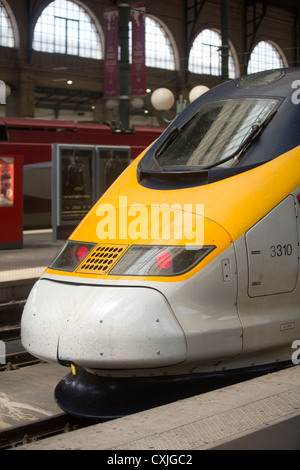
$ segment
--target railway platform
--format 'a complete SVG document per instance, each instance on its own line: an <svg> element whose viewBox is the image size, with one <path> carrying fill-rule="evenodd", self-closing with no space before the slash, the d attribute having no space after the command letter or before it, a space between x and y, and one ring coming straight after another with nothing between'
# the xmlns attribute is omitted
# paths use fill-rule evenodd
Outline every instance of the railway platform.
<svg viewBox="0 0 300 470"><path fill-rule="evenodd" d="M27 279L38 279L46 267L58 252L63 243L61 240L57 241L52 241L52 230L48 229L44 230L35 230L23 232L23 247L18 249L4 250L0 250L0 287L1 293L4 289L3 283L8 283L12 286L14 282L20 284L24 284Z"/></svg>
<svg viewBox="0 0 300 470"><path fill-rule="evenodd" d="M73 449L80 450L90 449L111 451L109 455L117 455L122 451L138 452L143 450L180 452L211 449L218 450L258 449L263 450L300 450L300 367L294 367L188 398L122 418L102 423L28 444L17 448L27 450ZM54 387L68 371L66 368L49 364L38 364L11 371L0 371L0 430L52 415L61 412L54 400ZM26 298L33 284L39 277L61 247L62 242L52 242L52 231L24 232L23 249L0 251L0 303L10 303Z"/></svg>
<svg viewBox="0 0 300 470"><path fill-rule="evenodd" d="M95 424L88 427L38 441L15 448L19 450L94 450L111 451L108 455L123 456L122 451L131 451L133 456L142 451L158 452L169 451L181 454L201 450L300 450L300 366L295 366L287 369L223 388L114 420ZM30 366L26 374L25 370L1 373L12 377L9 383L2 383L1 388L10 399L10 404L19 403L19 421L33 419L33 414L40 418L43 414L47 416L58 411L51 395L51 390L61 373L59 366L45 365ZM14 379L16 384L22 383L22 395L13 385ZM22 409L24 415L20 418ZM0 403L4 392L0 396Z"/></svg>

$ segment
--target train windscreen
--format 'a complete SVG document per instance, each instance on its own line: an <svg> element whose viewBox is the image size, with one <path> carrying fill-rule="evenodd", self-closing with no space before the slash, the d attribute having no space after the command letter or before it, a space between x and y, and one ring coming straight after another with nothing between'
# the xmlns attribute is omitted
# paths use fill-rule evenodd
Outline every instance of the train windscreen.
<svg viewBox="0 0 300 470"><path fill-rule="evenodd" d="M172 130L156 153L157 161L161 167L192 167L209 168L216 166L230 167L234 164L235 158L239 158L239 154L252 137L257 135L273 113L278 101L272 98L245 98L241 99L232 99L209 102L204 103L196 114L180 129L176 128Z"/></svg>

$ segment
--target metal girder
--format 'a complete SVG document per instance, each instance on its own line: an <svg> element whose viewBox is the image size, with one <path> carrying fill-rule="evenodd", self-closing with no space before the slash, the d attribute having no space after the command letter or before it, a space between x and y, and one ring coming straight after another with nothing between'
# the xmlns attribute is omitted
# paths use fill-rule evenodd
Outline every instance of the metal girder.
<svg viewBox="0 0 300 470"><path fill-rule="evenodd" d="M31 63L32 50L33 28L33 20L36 12L37 4L37 0L27 0L26 10L27 20L27 58L26 56L27 63Z"/></svg>
<svg viewBox="0 0 300 470"><path fill-rule="evenodd" d="M191 47L194 37L196 25L202 10L205 4L209 0L185 0L185 31L186 45L189 49Z"/></svg>
<svg viewBox="0 0 300 470"><path fill-rule="evenodd" d="M188 75L188 60L190 51L194 38L197 22L203 8L205 4L209 0L184 0L185 16L185 70L186 78Z"/></svg>
<svg viewBox="0 0 300 470"><path fill-rule="evenodd" d="M80 98L99 99L103 96L101 92L97 92L84 90L78 90L62 88L55 88L44 86L36 86L35 91L38 93L51 95L58 95L63 96Z"/></svg>
<svg viewBox="0 0 300 470"><path fill-rule="evenodd" d="M245 0L245 29L244 27L245 35L245 67L247 67L249 60L251 51L254 45L257 31L262 21L266 14L268 7L270 3L270 0Z"/></svg>
<svg viewBox="0 0 300 470"><path fill-rule="evenodd" d="M92 110L90 109L94 101L102 97L102 93L82 90L64 89L55 88L44 86L36 86L35 88L36 98L35 107L40 108L51 109L55 111L55 117L58 118L58 114L60 110L82 111L83 112Z"/></svg>

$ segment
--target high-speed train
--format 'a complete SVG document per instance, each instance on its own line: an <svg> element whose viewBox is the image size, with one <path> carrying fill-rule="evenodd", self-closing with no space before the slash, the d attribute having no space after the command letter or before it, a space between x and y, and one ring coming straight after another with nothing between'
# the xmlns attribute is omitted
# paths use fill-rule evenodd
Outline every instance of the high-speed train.
<svg viewBox="0 0 300 470"><path fill-rule="evenodd" d="M158 139L136 159L114 183L84 218L32 290L23 312L21 330L23 346L32 354L43 360L69 366L73 370L57 385L56 398L61 407L69 412L88 414L88 409L110 396L111 415L117 415L128 400L134 402L148 393L155 395L151 388L153 384L165 385L164 394L200 377L264 368L275 365L292 365L293 346L300 337L300 281L299 277L300 203L300 68L265 71L230 81L213 88L192 103L175 119Z"/></svg>

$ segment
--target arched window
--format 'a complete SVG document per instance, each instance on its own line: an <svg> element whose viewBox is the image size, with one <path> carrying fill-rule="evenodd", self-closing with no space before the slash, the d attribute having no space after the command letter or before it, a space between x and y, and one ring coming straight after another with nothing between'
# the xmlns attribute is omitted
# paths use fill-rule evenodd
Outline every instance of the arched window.
<svg viewBox="0 0 300 470"><path fill-rule="evenodd" d="M102 59L102 49L99 35L94 22L90 16L83 8L73 1L67 0L55 0L44 9L35 26L33 42L33 49L44 52L67 54L90 58L98 59Z"/></svg>
<svg viewBox="0 0 300 470"><path fill-rule="evenodd" d="M146 36L145 46L146 66L171 70L175 70L175 57L173 48L168 34L158 21L153 18L146 15L145 22L145 38ZM129 27L129 55L131 58L131 39L132 35L131 28L131 21Z"/></svg>
<svg viewBox="0 0 300 470"><path fill-rule="evenodd" d="M146 66L166 69L173 70L175 69L175 61L173 49L169 38L167 34L161 25L157 21L150 17L146 16L145 28L146 32Z"/></svg>
<svg viewBox="0 0 300 470"><path fill-rule="evenodd" d="M269 42L265 41L260 41L255 47L251 53L250 58L247 69L247 73L249 74L257 72L276 68L280 68L286 65L283 60L276 47Z"/></svg>
<svg viewBox="0 0 300 470"><path fill-rule="evenodd" d="M205 29L195 38L189 57L188 70L194 73L220 76L222 72L221 53L222 42L221 35L216 31L209 29ZM228 60L229 76L231 79L236 77L236 72L232 53L229 49L229 62Z"/></svg>
<svg viewBox="0 0 300 470"><path fill-rule="evenodd" d="M12 24L6 9L2 2L0 0L0 46L11 47L15 47L15 41L13 29Z"/></svg>

